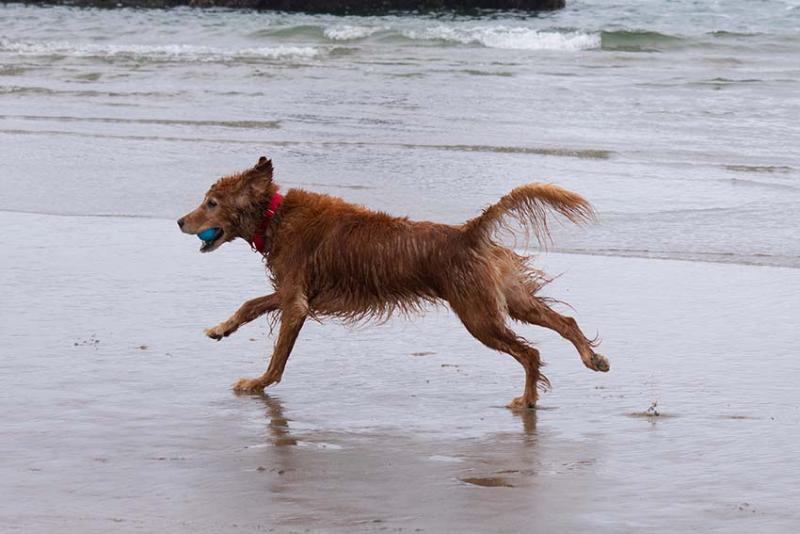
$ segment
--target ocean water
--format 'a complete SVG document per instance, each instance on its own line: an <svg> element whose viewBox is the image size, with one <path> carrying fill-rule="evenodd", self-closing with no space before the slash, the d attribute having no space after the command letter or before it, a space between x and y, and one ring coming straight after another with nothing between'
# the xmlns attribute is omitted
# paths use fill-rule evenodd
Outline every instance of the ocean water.
<svg viewBox="0 0 800 534"><path fill-rule="evenodd" d="M555 248L564 252L687 259L800 267L800 234L795 213L800 200L800 8L798 0L745 1L573 1L562 11L533 15L491 12L476 16L441 14L352 17L217 10L108 10L4 5L0 11L0 209L26 212L171 218L187 210L216 176L249 166L262 152L274 158L282 184L320 190L402 215L453 222L461 222L517 184L547 180L577 190L594 202L600 214L598 224L583 230L558 231Z"/></svg>
<svg viewBox="0 0 800 534"><path fill-rule="evenodd" d="M557 231L557 251L800 267L800 234L795 213L800 200L800 7L797 0L751 2L571 1L565 10L545 14L487 13L477 17L444 14L343 17L216 10L106 10L4 5L0 11L0 209L27 212L172 218L186 210L216 176L249 166L262 152L274 158L282 183L326 192L402 215L458 223L521 182L550 181L577 190L594 202L600 215L598 224L585 230Z"/></svg>

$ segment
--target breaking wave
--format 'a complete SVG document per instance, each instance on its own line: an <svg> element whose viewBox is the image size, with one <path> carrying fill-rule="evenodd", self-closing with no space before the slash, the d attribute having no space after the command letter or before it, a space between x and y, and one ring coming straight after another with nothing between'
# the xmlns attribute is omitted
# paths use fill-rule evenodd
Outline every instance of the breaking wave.
<svg viewBox="0 0 800 534"><path fill-rule="evenodd" d="M359 25L355 24L337 24L325 26L307 25L288 26L264 29L250 34L251 37L272 39L276 38L297 39L326 42L367 40L371 38L383 41L395 41L399 40L437 43L443 45L477 45L497 49L573 51L600 48L602 44L601 33L596 33L550 29L536 29L518 26L494 25L485 25L479 26L441 23L421 25L397 24L389 22L384 24Z"/></svg>
<svg viewBox="0 0 800 534"><path fill-rule="evenodd" d="M465 44L478 44L489 48L527 50L576 51L590 49L595 49L601 46L601 36L595 33L542 31L521 27L489 26L462 28L440 25L418 30L407 30L402 33L404 37L414 40L432 40Z"/></svg>
<svg viewBox="0 0 800 534"><path fill-rule="evenodd" d="M363 39L385 29L381 27L373 27L346 25L336 25L338 26L329 27L324 30L324 36L329 39L334 41L353 40Z"/></svg>

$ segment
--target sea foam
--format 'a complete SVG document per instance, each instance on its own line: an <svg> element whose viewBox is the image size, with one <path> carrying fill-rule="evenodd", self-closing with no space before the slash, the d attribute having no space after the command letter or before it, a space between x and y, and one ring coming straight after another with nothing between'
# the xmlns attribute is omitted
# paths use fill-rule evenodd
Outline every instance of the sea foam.
<svg viewBox="0 0 800 534"><path fill-rule="evenodd" d="M325 29L324 32L325 37L332 40L352 40L363 39L386 28L378 27L373 27L346 25L337 25Z"/></svg>
<svg viewBox="0 0 800 534"><path fill-rule="evenodd" d="M405 37L415 40L436 40L466 44L479 44L489 48L528 50L574 51L599 48L601 44L601 38L599 34L576 32L570 32L540 31L528 28L497 26L485 26L465 28L455 28L450 26L441 25L419 30L408 30L402 33Z"/></svg>

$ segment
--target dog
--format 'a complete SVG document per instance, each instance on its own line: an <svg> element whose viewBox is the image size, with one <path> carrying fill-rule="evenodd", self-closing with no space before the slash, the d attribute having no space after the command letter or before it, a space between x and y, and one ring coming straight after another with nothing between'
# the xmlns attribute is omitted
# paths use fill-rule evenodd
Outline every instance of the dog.
<svg viewBox="0 0 800 534"><path fill-rule="evenodd" d="M513 409L535 408L539 389L546 390L550 382L541 372L540 352L508 327L507 319L552 329L575 346L584 365L593 371L609 371L608 359L594 351L597 342L586 337L573 318L559 314L550 307L552 300L536 295L549 277L529 264L531 260L498 243L497 234L503 228L531 230L541 245L548 243L547 211L555 211L576 224L594 219L593 207L581 196L554 185L537 183L519 186L461 226L411 220L373 211L327 195L292 188L283 197L273 179L273 162L263 155L251 169L219 179L213 184L198 207L177 221L182 232L202 237L201 252L210 252L237 238L245 239L265 260L276 292L246 301L229 319L204 331L214 341L229 336L244 324L268 313L280 318L279 333L267 370L258 378L242 378L232 386L236 393L257 393L281 381L288 358L306 318L334 317L349 322L388 318L394 312L419 312L429 303L447 302L471 335L489 348L509 354L523 366L526 376L523 393L507 406Z"/></svg>

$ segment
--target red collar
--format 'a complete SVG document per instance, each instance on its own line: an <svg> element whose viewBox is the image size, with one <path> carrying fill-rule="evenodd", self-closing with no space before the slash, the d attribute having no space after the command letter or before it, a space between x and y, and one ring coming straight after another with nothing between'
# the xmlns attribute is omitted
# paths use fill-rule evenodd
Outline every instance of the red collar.
<svg viewBox="0 0 800 534"><path fill-rule="evenodd" d="M271 198L269 204L264 213L263 218L259 226L251 238L250 243L254 250L264 253L266 244L265 237L267 227L274 217L283 200L283 196L276 191Z"/></svg>

